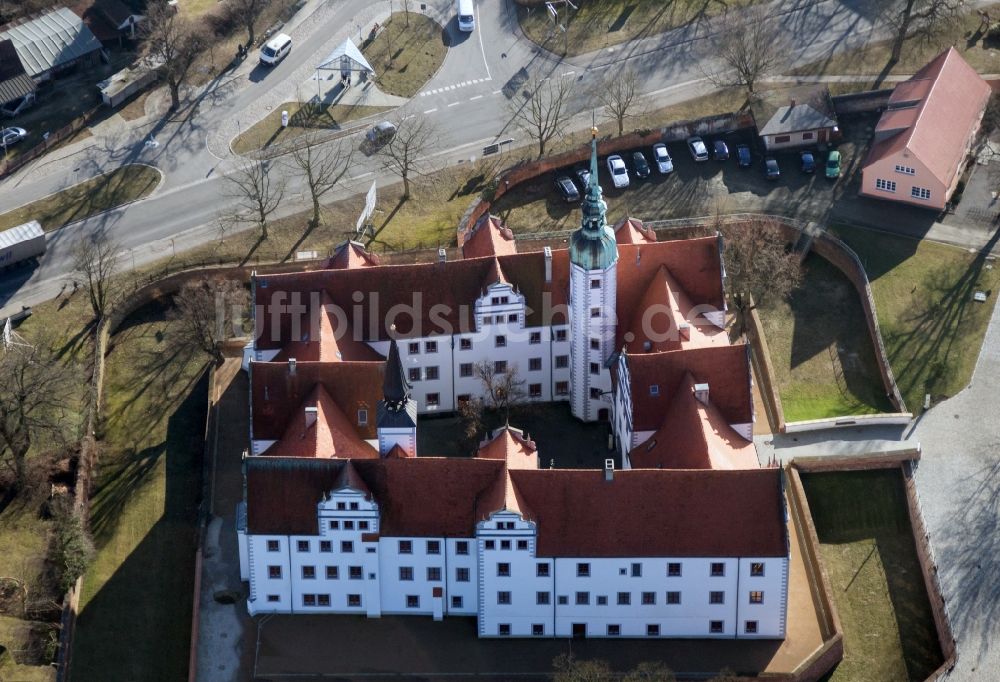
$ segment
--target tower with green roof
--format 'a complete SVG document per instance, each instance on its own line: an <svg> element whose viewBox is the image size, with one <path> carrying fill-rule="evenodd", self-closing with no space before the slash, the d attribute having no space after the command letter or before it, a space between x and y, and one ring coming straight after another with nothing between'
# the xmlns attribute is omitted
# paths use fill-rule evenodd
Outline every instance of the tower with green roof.
<svg viewBox="0 0 1000 682"><path fill-rule="evenodd" d="M573 415L585 422L608 418L610 404L608 398L611 388L610 372L605 365L614 350L616 331L616 273L618 253L614 232L606 223L607 208L598 179L597 130L595 126L592 130L590 176L582 208L581 226L571 236L569 249L570 267L570 307L571 407Z"/></svg>

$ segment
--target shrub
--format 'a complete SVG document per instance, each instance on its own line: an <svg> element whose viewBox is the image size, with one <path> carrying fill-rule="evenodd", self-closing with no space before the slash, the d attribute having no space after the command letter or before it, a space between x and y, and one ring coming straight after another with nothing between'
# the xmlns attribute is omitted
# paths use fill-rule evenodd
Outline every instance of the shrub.
<svg viewBox="0 0 1000 682"><path fill-rule="evenodd" d="M78 514L74 513L67 501L57 507L55 519L55 532L50 553L50 559L54 567L59 587L64 592L68 592L74 585L79 577L84 574L93 558L94 552L93 544Z"/></svg>

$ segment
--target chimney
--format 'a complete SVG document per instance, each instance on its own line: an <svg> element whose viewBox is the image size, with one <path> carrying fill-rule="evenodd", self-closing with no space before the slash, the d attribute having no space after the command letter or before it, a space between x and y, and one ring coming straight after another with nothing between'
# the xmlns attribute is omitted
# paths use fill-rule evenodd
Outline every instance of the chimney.
<svg viewBox="0 0 1000 682"><path fill-rule="evenodd" d="M438 263L445 263L447 260L447 254L446 249L442 247L438 249Z"/></svg>
<svg viewBox="0 0 1000 682"><path fill-rule="evenodd" d="M703 404L708 405L709 399L709 383L697 383L694 387L694 395L697 400Z"/></svg>
<svg viewBox="0 0 1000 682"><path fill-rule="evenodd" d="M289 374L294 375L296 371L297 362L295 358L288 358L288 366Z"/></svg>
<svg viewBox="0 0 1000 682"><path fill-rule="evenodd" d="M789 107L793 109L796 105L796 100L791 98Z"/></svg>
<svg viewBox="0 0 1000 682"><path fill-rule="evenodd" d="M305 428L308 429L316 423L318 415L318 408L315 406L306 406L305 409Z"/></svg>
<svg viewBox="0 0 1000 682"><path fill-rule="evenodd" d="M543 250L545 262L545 283L552 283L552 252L551 247L547 246Z"/></svg>
<svg viewBox="0 0 1000 682"><path fill-rule="evenodd" d="M683 322L678 325L678 330L680 338L684 340L690 340L690 324L686 322Z"/></svg>
<svg viewBox="0 0 1000 682"><path fill-rule="evenodd" d="M606 459L604 469L604 479L607 483L613 481L614 477L614 459Z"/></svg>

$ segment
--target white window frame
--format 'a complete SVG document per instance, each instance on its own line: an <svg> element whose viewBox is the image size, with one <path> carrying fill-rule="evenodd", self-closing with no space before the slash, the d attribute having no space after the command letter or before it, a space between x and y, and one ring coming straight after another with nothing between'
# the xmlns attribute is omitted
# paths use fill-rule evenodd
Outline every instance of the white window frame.
<svg viewBox="0 0 1000 682"><path fill-rule="evenodd" d="M892 193L896 192L896 181L887 180L882 178L877 178L875 182L875 186L877 190Z"/></svg>

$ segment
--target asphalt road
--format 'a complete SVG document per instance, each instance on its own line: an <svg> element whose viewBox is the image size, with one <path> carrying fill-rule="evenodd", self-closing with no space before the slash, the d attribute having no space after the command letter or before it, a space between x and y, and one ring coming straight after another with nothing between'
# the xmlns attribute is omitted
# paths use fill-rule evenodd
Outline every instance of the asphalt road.
<svg viewBox="0 0 1000 682"><path fill-rule="evenodd" d="M296 47L284 62L265 75L257 68L244 70L207 88L192 116L180 122L166 120L94 146L75 168L38 177L28 171L0 182L0 213L93 175L136 160L160 167L166 177L160 188L147 199L65 227L48 235L48 251L37 268L0 274L0 315L54 297L72 274L72 246L79 238L107 229L124 248L123 265L136 267L217 237L214 220L227 201L221 177L236 166L231 154L218 152L220 144L210 145L211 137L254 108L254 104L289 88L292 73L321 59L332 37L341 40L367 18L388 14L388 2L374 3L363 0L314 0L299 12L303 18L290 24ZM432 0L427 11L445 20L450 49L440 70L405 108L408 114L430 117L440 132L439 148L428 160L430 167L443 167L479 154L482 146L499 139L515 138L517 145L533 143L512 125L505 87L517 74L573 79L574 87L567 107L577 115L567 129L587 127L595 104L592 92L607 75L627 65L642 73L642 90L649 105L660 106L701 95L713 89L702 73L715 65L713 51L721 26L718 20L699 21L656 36L562 61L520 35L511 0L478 0L476 30L470 35L457 31L451 0ZM772 3L789 67L862 45L878 35L873 25L875 2L847 2L843 0L784 0ZM381 185L397 181L378 168L377 158L359 160L350 180L329 197L330 202L365 190L374 175ZM306 206L301 200L288 201L282 209L289 214ZM290 178L289 194L294 196L303 190ZM148 149L143 142L153 134L159 146Z"/></svg>

